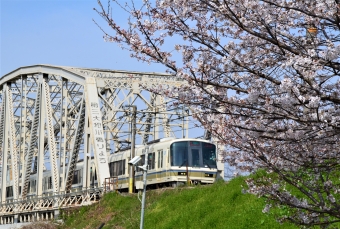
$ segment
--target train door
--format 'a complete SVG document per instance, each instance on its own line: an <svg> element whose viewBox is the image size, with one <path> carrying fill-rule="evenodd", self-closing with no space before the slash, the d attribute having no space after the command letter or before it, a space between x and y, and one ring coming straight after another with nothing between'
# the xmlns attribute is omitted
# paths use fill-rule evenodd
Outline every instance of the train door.
<svg viewBox="0 0 340 229"><path fill-rule="evenodd" d="M157 160L156 175L156 180L159 181L161 177L160 176L160 159L161 157L159 149L157 152Z"/></svg>
<svg viewBox="0 0 340 229"><path fill-rule="evenodd" d="M191 141L189 145L189 161L188 166L193 169L196 170L196 172L194 171L188 171L189 173L190 179L196 179L192 177L197 177L197 173L197 169L201 167L202 166L201 147L200 142L192 141Z"/></svg>
<svg viewBox="0 0 340 229"><path fill-rule="evenodd" d="M163 150L158 150L157 153L157 169L156 176L157 180L162 180L160 179L165 176L164 175L162 172L163 168Z"/></svg>
<svg viewBox="0 0 340 229"><path fill-rule="evenodd" d="M170 151L171 150L167 149L165 150L164 151L164 152L166 156L164 156L164 160L166 160L164 164L165 168L165 172L167 179L170 179L170 170L169 172L170 166Z"/></svg>
<svg viewBox="0 0 340 229"><path fill-rule="evenodd" d="M199 149L191 149L191 155L192 167L199 167L200 163L200 156L199 156L200 154Z"/></svg>
<svg viewBox="0 0 340 229"><path fill-rule="evenodd" d="M156 165L155 167L156 162L155 157L156 153L154 152L150 153L148 155L147 161L148 159L148 172L149 172L147 176L148 183L149 181L151 185L153 183L154 183L156 179L154 178L156 178L155 173L157 174L156 171Z"/></svg>

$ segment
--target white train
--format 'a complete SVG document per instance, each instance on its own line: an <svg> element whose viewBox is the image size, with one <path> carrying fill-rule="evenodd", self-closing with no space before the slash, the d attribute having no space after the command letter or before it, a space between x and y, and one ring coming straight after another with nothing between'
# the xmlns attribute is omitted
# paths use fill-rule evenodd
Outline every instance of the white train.
<svg viewBox="0 0 340 229"><path fill-rule="evenodd" d="M149 149L147 161L148 166L147 177L147 182L148 186L160 187L163 186L176 186L182 183L190 182L196 184L200 183L204 184L213 183L217 177L216 146L208 141L196 139L183 139L165 138L148 143ZM127 189L128 187L129 170L128 159L130 156L130 150L120 152L110 155L109 163L110 173L111 177L118 177L118 189ZM142 181L142 171L138 166L144 165L145 155L144 156L145 146L138 146L135 151L135 156L141 156L142 159L136 167L135 178L137 185L138 181Z"/></svg>
<svg viewBox="0 0 340 229"><path fill-rule="evenodd" d="M153 141L147 144L149 149L147 160L148 165L147 178L147 183L148 187L156 188L166 186L175 186L189 182L196 184L200 183L205 184L213 183L217 178L216 146L208 141L199 139L182 139L166 138ZM131 150L127 149L120 152L109 155L109 164L110 176L118 178L118 183L116 188L123 191L128 189L129 181L129 167L132 166L128 164L130 157ZM71 192L81 190L83 183L83 160L79 160L75 169ZM145 146L136 146L135 154L142 158L139 163L135 168L135 185L142 181L142 171L138 166L144 165L145 157ZM51 171L44 171L42 187L43 195L52 195L52 178ZM37 182L36 178L37 174L31 174L28 193L29 198L35 196L37 189ZM95 168L92 162L89 173L90 179L89 189L97 187L97 180L96 171L91 168ZM12 181L7 183L6 192L7 200L13 196Z"/></svg>

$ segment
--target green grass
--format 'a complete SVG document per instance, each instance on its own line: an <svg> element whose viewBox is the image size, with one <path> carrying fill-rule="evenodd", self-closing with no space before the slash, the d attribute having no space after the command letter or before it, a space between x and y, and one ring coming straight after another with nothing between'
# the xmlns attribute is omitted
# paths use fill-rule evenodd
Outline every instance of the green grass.
<svg viewBox="0 0 340 229"><path fill-rule="evenodd" d="M157 228L228 228L243 229L256 228L298 228L290 224L280 224L273 219L272 216L262 213L265 204L263 199L250 194L242 194L242 185L245 187L244 178L239 177L227 183L221 181L212 185L185 187L173 189L164 189L148 191L147 193L144 228L148 229ZM103 197L100 203L74 210L65 216L65 224L62 228L98 228L103 222L106 225L102 228L139 228L141 205L136 195L129 195L123 196L116 193L109 193Z"/></svg>
<svg viewBox="0 0 340 229"><path fill-rule="evenodd" d="M233 180L227 184L223 182L218 182L212 185L196 187L192 189L177 189L170 193L163 193L161 197L148 208L145 225L146 228L241 228L297 228L289 224L281 225L269 216L262 213L262 210L265 204L264 200L249 194L242 194L241 190L244 185L244 178L240 177Z"/></svg>

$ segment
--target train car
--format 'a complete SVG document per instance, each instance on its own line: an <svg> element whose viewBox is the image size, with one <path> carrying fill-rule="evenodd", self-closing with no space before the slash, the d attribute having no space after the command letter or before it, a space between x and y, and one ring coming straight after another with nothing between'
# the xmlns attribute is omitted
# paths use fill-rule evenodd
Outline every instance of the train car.
<svg viewBox="0 0 340 229"><path fill-rule="evenodd" d="M164 138L147 143L148 148L147 161L148 166L147 175L147 183L148 187L156 188L166 186L171 186L173 187L190 182L196 184L206 184L213 183L216 179L217 175L216 150L216 146L209 141L198 139L186 139ZM131 150L127 149L109 156L109 168L111 177L118 177L118 189L123 191L128 189L129 181L129 169L131 165L129 163ZM135 167L135 184L140 186L143 178L143 170L139 167L145 164L145 146L136 146L135 151L135 155L142 158ZM82 190L83 180L83 160L79 160L77 163L72 183L71 192L76 192ZM42 196L49 196L53 195L52 182L52 176L51 171L44 171L42 183ZM37 174L34 173L30 175L28 190L28 198L35 198L37 191ZM97 178L94 163L90 165L90 188L97 187ZM11 179L6 186L6 199L10 200L13 196L13 182ZM19 196L21 193L21 185L19 188ZM22 182L20 178L19 185ZM60 176L60 182L62 181Z"/></svg>
<svg viewBox="0 0 340 229"><path fill-rule="evenodd" d="M216 179L217 174L216 151L216 146L208 141L197 139L183 139L165 138L148 143L149 150L147 156L148 171L147 172L147 181L148 187L177 186L188 182L196 184L206 184L213 183ZM123 190L128 188L129 172L129 166L128 162L130 158L130 149L111 155L109 160L110 176L113 177L118 177L118 189ZM145 146L137 146L134 153L142 158L136 167L135 174L135 184L139 185L142 180L142 169L138 167L144 165L145 157Z"/></svg>
<svg viewBox="0 0 340 229"><path fill-rule="evenodd" d="M83 182L83 160L79 160L77 163L73 178L72 184L70 192L75 192L80 191L82 190ZM44 197L53 195L52 176L51 171L47 170L43 171L42 188L42 196ZM36 198L38 184L37 179L37 173L31 173L29 180L27 197L28 199L32 198ZM10 201L13 197L13 180L11 180L7 182L6 189L6 199ZM19 182L19 195L21 195L21 188L22 180L20 177ZM60 176L59 185L61 185L62 178L61 175L61 170L60 172Z"/></svg>

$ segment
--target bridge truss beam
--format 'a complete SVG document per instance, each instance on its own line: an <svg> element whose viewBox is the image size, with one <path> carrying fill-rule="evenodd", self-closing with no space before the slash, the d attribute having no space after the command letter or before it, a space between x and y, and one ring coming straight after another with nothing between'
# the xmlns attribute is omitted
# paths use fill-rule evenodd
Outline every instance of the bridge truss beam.
<svg viewBox="0 0 340 229"><path fill-rule="evenodd" d="M110 177L108 163L108 156L131 144L131 128L132 114L127 106L137 106L136 125L136 144L144 144L151 140L167 137L174 137L179 133L187 137L184 130L188 130L188 113L184 112L184 108L170 110L168 106L172 100L150 92L144 88L171 87L176 87L184 84L182 80L166 74L119 71L65 67L45 65L36 65L20 68L3 76L0 80L0 180L0 194L1 202L0 207L19 201L25 201L33 197L40 198L60 195L76 191L70 189L81 173L83 177L77 191L93 188L89 178L96 172L98 182L97 187L102 189L105 178ZM83 163L83 171L77 167L77 163ZM14 207L13 212L20 211L20 207Z"/></svg>

